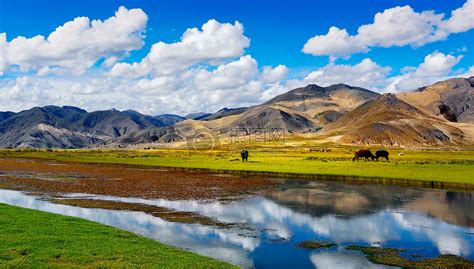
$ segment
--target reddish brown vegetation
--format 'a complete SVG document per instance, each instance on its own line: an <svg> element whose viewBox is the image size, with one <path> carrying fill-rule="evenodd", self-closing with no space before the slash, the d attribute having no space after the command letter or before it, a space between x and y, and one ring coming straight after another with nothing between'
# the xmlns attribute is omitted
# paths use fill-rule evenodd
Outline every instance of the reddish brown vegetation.
<svg viewBox="0 0 474 269"><path fill-rule="evenodd" d="M15 187L31 191L59 193L85 193L126 197L163 198L172 200L187 199L226 199L230 197L253 193L267 188L273 185L275 181L259 178L242 178L237 176L185 171L177 171L148 168L139 168L128 166L104 165L69 163L59 163L51 161L16 159L0 159L0 171L5 173L0 180Z"/></svg>

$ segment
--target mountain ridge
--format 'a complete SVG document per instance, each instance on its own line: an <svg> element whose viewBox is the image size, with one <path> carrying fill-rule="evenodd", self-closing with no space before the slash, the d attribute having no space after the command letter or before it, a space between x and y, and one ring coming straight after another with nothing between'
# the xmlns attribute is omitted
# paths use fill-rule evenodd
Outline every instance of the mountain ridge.
<svg viewBox="0 0 474 269"><path fill-rule="evenodd" d="M80 148L100 145L106 147L125 146L133 144L168 143L184 140L198 130L206 130L228 136L234 129L280 128L289 133L307 134L315 138L327 137L338 143L367 145L374 144L404 146L437 146L451 144L473 144L474 137L474 77L444 80L409 92L381 95L370 90L340 83L325 87L313 84L294 89L252 107L223 108L213 113L192 113L185 116L166 114L151 116L132 110L119 111L115 109L103 110L89 112L81 108L72 106L51 106L36 107L18 112L0 112L0 147L14 148L19 147L35 147Z"/></svg>

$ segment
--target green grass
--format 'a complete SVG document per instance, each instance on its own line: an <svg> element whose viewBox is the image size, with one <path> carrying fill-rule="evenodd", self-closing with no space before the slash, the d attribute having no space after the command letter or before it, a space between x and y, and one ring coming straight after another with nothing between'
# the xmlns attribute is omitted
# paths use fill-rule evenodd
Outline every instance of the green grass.
<svg viewBox="0 0 474 269"><path fill-rule="evenodd" d="M0 157L13 157L44 158L65 161L96 163L107 163L190 168L201 168L217 170L239 170L284 173L354 176L361 177L372 177L429 181L436 181L449 183L474 184L474 151L449 151L435 150L413 151L390 150L391 163L387 163L383 161L375 162L352 162L353 148L332 148L330 152L311 152L307 149L282 149L262 148L250 150L249 163L241 163L238 151L224 150L201 153L193 151L179 150L153 150L131 151L87 150L56 150L52 151L12 150L6 150L0 151ZM398 152L404 152L405 156L397 156Z"/></svg>
<svg viewBox="0 0 474 269"><path fill-rule="evenodd" d="M233 268L233 266L223 262L164 245L152 240L128 232L85 220L6 205L0 203L0 267L40 268L51 267L73 268L82 267L95 268L100 267L115 268Z"/></svg>

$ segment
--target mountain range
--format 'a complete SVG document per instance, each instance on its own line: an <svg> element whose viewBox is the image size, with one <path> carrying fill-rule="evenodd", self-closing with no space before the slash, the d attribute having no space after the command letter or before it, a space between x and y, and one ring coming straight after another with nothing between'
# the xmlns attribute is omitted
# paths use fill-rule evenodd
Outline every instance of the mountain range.
<svg viewBox="0 0 474 269"><path fill-rule="evenodd" d="M168 143L184 140L198 130L204 130L228 136L233 130L248 130L252 128L280 128L291 134L301 134L318 139L322 138L339 143L363 145L424 146L462 145L474 145L474 77L470 78L457 78L439 82L412 91L393 94L381 94L362 88L339 84L323 87L314 84L291 90L256 106L235 108L224 108L214 113L194 113L183 116L168 114L153 116L145 115L133 110L119 111L115 109L91 112L72 106L53 106L37 107L19 112L0 112L0 148L66 148L103 147L121 147L146 143Z"/></svg>

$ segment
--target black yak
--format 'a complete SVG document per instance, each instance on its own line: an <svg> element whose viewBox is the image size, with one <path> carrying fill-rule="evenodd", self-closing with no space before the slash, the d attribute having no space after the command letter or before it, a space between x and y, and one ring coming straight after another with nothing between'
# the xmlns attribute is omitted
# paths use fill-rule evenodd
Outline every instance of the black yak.
<svg viewBox="0 0 474 269"><path fill-rule="evenodd" d="M373 160L374 160L375 156L372 154L370 150L366 149L362 149L357 151L354 153L353 161L357 160L357 162L359 158L365 158L365 161L367 161L369 157L370 158Z"/></svg>
<svg viewBox="0 0 474 269"><path fill-rule="evenodd" d="M248 151L244 149L244 150L241 151L242 162L247 161L248 161L249 152Z"/></svg>
<svg viewBox="0 0 474 269"><path fill-rule="evenodd" d="M377 152L376 150L375 159L378 161L379 158L381 157L385 158L388 163L389 161L389 152L385 150L378 150Z"/></svg>

